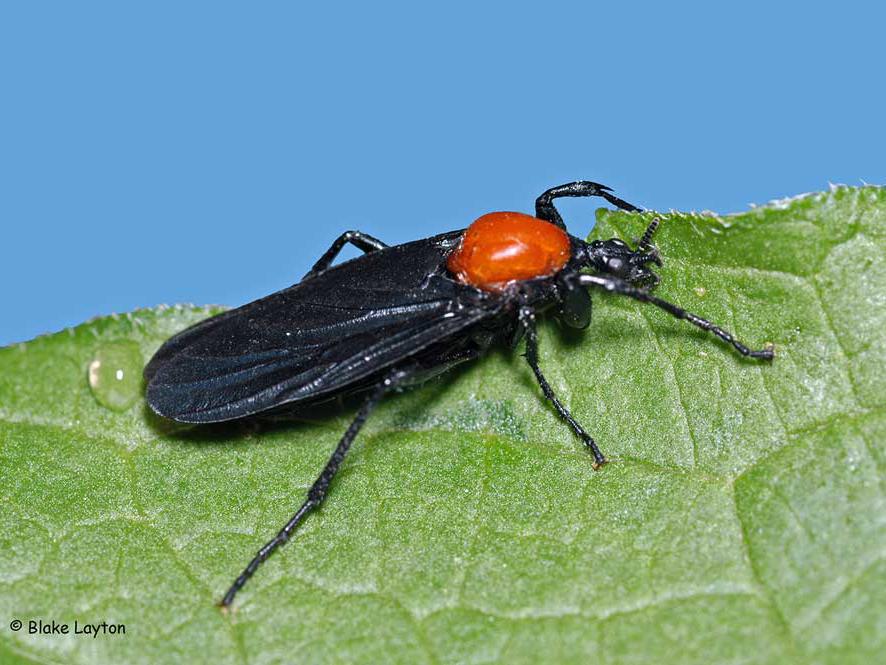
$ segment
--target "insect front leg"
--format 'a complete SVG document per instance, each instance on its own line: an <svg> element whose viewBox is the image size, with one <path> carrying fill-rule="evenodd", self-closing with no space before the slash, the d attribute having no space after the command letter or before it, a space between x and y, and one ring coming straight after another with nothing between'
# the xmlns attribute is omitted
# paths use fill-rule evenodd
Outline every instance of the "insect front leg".
<svg viewBox="0 0 886 665"><path fill-rule="evenodd" d="M525 356L545 397L552 403L559 415L572 429L590 450L594 457L593 467L597 469L606 463L606 459L593 439L562 404L545 378L538 364L536 319L534 311L531 307L525 306L519 310L519 322L525 332L526 344Z"/></svg>
<svg viewBox="0 0 886 665"><path fill-rule="evenodd" d="M584 197L599 196L618 208L631 212L637 212L641 209L611 194L611 188L601 184L589 181L577 181L552 188L546 191L537 198L535 204L536 216L561 228L566 228L562 218L553 204L553 199L565 197Z"/></svg>
<svg viewBox="0 0 886 665"><path fill-rule="evenodd" d="M373 388L356 415L321 472L309 490L307 498L301 506L276 536L266 543L258 552L230 587L219 604L223 608L230 606L235 596L261 565L277 548L286 543L306 516L321 505L327 496L330 485L357 435L372 411L387 392L404 381L412 373L407 370L395 370Z"/></svg>
<svg viewBox="0 0 886 665"><path fill-rule="evenodd" d="M349 243L366 253L386 248L388 245L372 236L356 230L350 230L343 233L334 241L330 247L320 258L303 278L306 279L326 269L330 266L344 246Z"/></svg>
<svg viewBox="0 0 886 665"><path fill-rule="evenodd" d="M737 352L746 357L768 360L772 360L774 356L774 351L771 345L761 350L752 350L735 338L732 334L707 320L683 309L672 303L656 297L644 289L638 288L622 280L610 276L590 275L584 274L579 276L579 283L588 286L594 286L616 294L624 295L639 301L652 304L666 311L676 318L685 320L699 328L712 333L725 342L733 347Z"/></svg>

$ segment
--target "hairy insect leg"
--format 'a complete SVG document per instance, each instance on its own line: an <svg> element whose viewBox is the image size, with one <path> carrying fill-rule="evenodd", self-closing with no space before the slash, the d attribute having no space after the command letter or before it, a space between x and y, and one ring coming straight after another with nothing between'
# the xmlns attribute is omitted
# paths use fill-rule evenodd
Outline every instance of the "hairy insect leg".
<svg viewBox="0 0 886 665"><path fill-rule="evenodd" d="M593 439L562 404L558 399L543 374L538 364L538 347L535 314L532 308L524 306L519 310L519 321L525 332L526 344L525 356L545 396L553 405L561 418L571 427L574 432L590 450L594 457L594 468L597 469L606 463L606 459Z"/></svg>
<svg viewBox="0 0 886 665"><path fill-rule="evenodd" d="M278 534L263 546L233 583L219 603L220 607L229 607L235 596L261 565L276 549L288 541L296 529L309 513L321 505L327 496L329 487L353 442L370 414L385 394L409 375L407 370L396 370L389 375L373 389L362 405L321 472L309 490L306 500Z"/></svg>
<svg viewBox="0 0 886 665"><path fill-rule="evenodd" d="M725 342L729 344L740 354L747 357L770 360L775 356L772 346L759 350L752 350L736 339L732 334L707 320L683 309L674 304L659 298L642 289L635 287L624 281L613 277L583 274L579 276L579 283L588 286L594 286L616 294L624 295L639 301L652 304L666 311L676 318L687 321L701 329L712 333Z"/></svg>
<svg viewBox="0 0 886 665"><path fill-rule="evenodd" d="M372 236L356 230L350 230L343 233L334 241L330 247L320 258L303 278L306 279L313 276L329 267L346 244L351 244L366 253L386 248L388 245Z"/></svg>
<svg viewBox="0 0 886 665"><path fill-rule="evenodd" d="M565 197L584 197L599 196L620 209L632 212L639 212L641 209L611 194L611 188L601 184L588 181L577 181L552 188L546 191L537 198L535 204L536 216L557 226L566 229L562 218L553 204L554 199Z"/></svg>

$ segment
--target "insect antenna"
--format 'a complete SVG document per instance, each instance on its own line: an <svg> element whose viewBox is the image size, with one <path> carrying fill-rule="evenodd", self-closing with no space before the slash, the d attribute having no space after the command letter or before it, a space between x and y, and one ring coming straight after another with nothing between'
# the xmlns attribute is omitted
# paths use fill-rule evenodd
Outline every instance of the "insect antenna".
<svg viewBox="0 0 886 665"><path fill-rule="evenodd" d="M649 250L654 249L651 244L651 240L660 223L660 218L656 215L649 224L638 244L638 251Z"/></svg>

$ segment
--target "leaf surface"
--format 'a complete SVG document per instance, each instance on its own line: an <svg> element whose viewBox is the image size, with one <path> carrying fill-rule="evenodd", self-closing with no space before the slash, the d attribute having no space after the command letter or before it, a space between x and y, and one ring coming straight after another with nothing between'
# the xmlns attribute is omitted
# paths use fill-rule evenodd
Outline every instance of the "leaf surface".
<svg viewBox="0 0 886 665"><path fill-rule="evenodd" d="M719 342L649 306L596 294L593 325L581 336L567 336L552 322L541 329L541 364L554 388L613 461L595 473L589 456L546 404L519 354L503 351L384 403L359 438L325 505L251 581L227 615L214 606L234 576L295 509L353 415L353 405L326 409L310 422L258 429L254 424L181 431L148 414L141 395L140 368L167 336L218 310L190 307L160 308L94 320L67 331L0 349L0 661L31 663L382 663L871 663L882 657L886 644L886 194L881 188L841 188L729 216L666 214L656 240L665 258L659 294L725 326L753 347L774 342L778 354L771 366L738 358ZM125 624L126 635L29 635L28 621L37 621ZM595 236L635 238L649 218L601 210ZM15 618L25 623L17 633L7 625Z"/></svg>

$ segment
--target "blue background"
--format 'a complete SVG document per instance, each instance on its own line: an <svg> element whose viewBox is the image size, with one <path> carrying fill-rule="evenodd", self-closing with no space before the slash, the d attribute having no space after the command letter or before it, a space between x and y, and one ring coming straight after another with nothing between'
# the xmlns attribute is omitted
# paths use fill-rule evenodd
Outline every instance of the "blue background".
<svg viewBox="0 0 886 665"><path fill-rule="evenodd" d="M826 188L829 182L883 183L886 159L884 10L873 3L609 3L465 4L383 6L378 3L305 8L292 3L75 3L4 3L0 15L0 345L22 340L103 314L172 302L239 304L295 282L341 230L359 228L394 243L466 225L477 215L496 208L530 211L534 197L548 186L582 178L608 183L623 197L644 207L738 211L773 198ZM564 207L572 230L581 236L590 228L595 203L569 201Z"/></svg>

